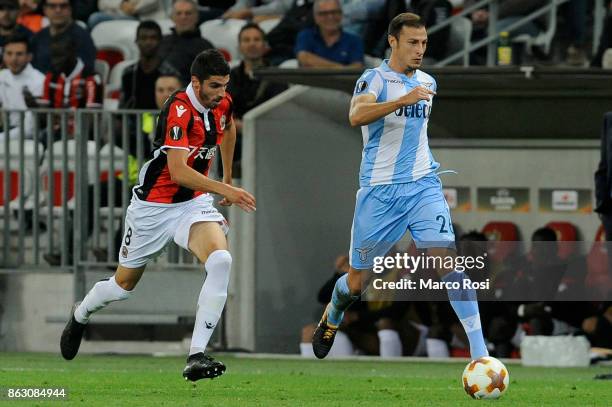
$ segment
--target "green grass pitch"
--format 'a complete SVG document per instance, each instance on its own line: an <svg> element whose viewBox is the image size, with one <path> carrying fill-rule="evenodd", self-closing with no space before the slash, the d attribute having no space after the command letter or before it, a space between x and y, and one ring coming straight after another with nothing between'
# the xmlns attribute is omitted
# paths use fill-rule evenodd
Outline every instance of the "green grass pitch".
<svg viewBox="0 0 612 407"><path fill-rule="evenodd" d="M510 386L508 391L500 400L473 400L465 394L460 384L460 379L465 363L390 362L378 361L332 361L238 358L229 356L219 357L228 367L226 374L220 378L192 383L184 381L181 374L185 358L140 356L97 356L81 355L71 362L63 361L59 355L23 353L0 353L0 405L31 406L41 405L116 406L333 406L475 406L484 404L497 406L612 406L612 381L592 380L596 374L611 373L611 367L571 368L529 368L509 364ZM68 392L68 401L8 400L5 393L9 387L65 387Z"/></svg>

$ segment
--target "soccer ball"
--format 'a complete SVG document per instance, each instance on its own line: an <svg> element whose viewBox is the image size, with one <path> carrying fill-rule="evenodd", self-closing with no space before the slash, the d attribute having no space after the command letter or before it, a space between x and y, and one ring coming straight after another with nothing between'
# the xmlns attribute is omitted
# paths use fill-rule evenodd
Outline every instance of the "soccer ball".
<svg viewBox="0 0 612 407"><path fill-rule="evenodd" d="M471 361L464 370L462 377L462 384L467 394L473 398L478 399L497 399L506 391L509 385L509 375L508 371L502 362L495 358L487 356Z"/></svg>

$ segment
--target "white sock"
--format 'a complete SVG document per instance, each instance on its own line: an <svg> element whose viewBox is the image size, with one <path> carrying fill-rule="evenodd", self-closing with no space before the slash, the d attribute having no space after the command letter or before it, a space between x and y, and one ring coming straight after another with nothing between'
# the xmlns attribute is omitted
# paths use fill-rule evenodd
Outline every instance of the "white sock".
<svg viewBox="0 0 612 407"><path fill-rule="evenodd" d="M315 356L312 345L312 343L308 342L301 342L300 345L300 353L302 357L310 358L314 358Z"/></svg>
<svg viewBox="0 0 612 407"><path fill-rule="evenodd" d="M353 346L348 336L342 331L338 331L335 337L334 342L328 356L333 357L351 356L354 352Z"/></svg>
<svg viewBox="0 0 612 407"><path fill-rule="evenodd" d="M80 323L84 324L88 323L90 316L94 313L105 307L111 302L124 300L130 297L133 291L129 291L125 290L118 285L114 276L113 276L108 279L97 282L91 290L90 290L81 303L76 309L74 313L75 320Z"/></svg>
<svg viewBox="0 0 612 407"><path fill-rule="evenodd" d="M222 313L226 301L232 260L230 253L226 250L217 250L210 254L205 264L207 275L199 296L198 301L195 323L189 355L205 351L206 347Z"/></svg>
<svg viewBox="0 0 612 407"><path fill-rule="evenodd" d="M450 356L449 350L446 342L440 339L428 338L426 340L427 356L431 358L446 358Z"/></svg>
<svg viewBox="0 0 612 407"><path fill-rule="evenodd" d="M379 352L381 357L402 357L402 345L399 334L396 330L388 329L383 329L378 331L379 345Z"/></svg>

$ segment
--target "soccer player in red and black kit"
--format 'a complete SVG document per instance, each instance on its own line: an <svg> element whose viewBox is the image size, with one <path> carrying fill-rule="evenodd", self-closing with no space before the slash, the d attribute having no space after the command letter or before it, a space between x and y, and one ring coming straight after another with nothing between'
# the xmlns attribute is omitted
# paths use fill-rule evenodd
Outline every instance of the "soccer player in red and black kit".
<svg viewBox="0 0 612 407"><path fill-rule="evenodd" d="M155 135L153 158L143 165L139 177L139 185L135 186L132 200L126 214L124 235L119 255L119 265L113 277L96 283L82 301L74 305L71 317L62 334L60 348L64 358L71 361L77 354L85 326L92 314L114 301L124 300L130 297L148 262L158 256L171 240L194 254L205 266L207 276L199 296L192 342L183 376L192 381L219 376L225 371L225 365L205 353L206 346L219 319L226 301L232 257L227 249L227 222L212 204L213 200L211 193L222 195L221 206L235 204L247 212L255 211L256 199L246 191L231 185L231 174L236 132L232 117L232 99L226 91L230 76L230 68L220 52L214 49L204 51L195 58L191 68L191 82L185 90L175 92L166 102L159 117ZM211 162L218 149L221 154L224 174L223 183L207 178Z"/></svg>

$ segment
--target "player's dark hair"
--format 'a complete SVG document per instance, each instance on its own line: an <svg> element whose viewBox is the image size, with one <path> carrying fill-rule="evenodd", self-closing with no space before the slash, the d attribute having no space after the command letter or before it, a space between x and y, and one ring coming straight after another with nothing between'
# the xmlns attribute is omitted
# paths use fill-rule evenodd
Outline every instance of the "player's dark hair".
<svg viewBox="0 0 612 407"><path fill-rule="evenodd" d="M216 49L208 49L197 55L192 64L190 72L192 76L196 76L199 81L203 81L212 76L225 76L230 74L230 68L222 53Z"/></svg>
<svg viewBox="0 0 612 407"><path fill-rule="evenodd" d="M161 28L158 23L152 20L145 20L140 23L137 28L136 33L136 37L137 39L139 35L142 30L146 30L155 31L158 37L158 38L162 38L162 32Z"/></svg>
<svg viewBox="0 0 612 407"><path fill-rule="evenodd" d="M161 71L160 74L157 79L156 82L161 78L174 78L177 80L181 87L184 86L183 80L182 79L177 73L169 71Z"/></svg>
<svg viewBox="0 0 612 407"><path fill-rule="evenodd" d="M30 54L30 43L28 39L24 34L16 33L9 36L5 39L5 42L3 47L5 47L10 44L17 43L22 43L26 45L26 52Z"/></svg>
<svg viewBox="0 0 612 407"><path fill-rule="evenodd" d="M424 22L419 15L411 13L402 13L393 18L389 25L388 30L388 35L399 39L399 35L403 27L421 28L426 26Z"/></svg>
<svg viewBox="0 0 612 407"><path fill-rule="evenodd" d="M261 34L264 40L266 39L266 35L262 28L256 23L252 22L246 23L248 24L243 25L239 32L238 37L238 41L239 43L243 32L249 29L254 29L258 30Z"/></svg>

